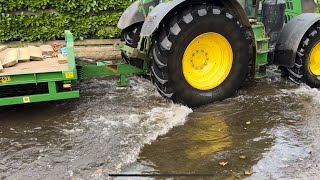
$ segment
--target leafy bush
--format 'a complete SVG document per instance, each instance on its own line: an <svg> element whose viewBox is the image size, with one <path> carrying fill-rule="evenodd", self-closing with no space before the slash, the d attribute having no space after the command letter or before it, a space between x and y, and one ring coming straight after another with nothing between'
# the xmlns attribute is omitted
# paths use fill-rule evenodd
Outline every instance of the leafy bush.
<svg viewBox="0 0 320 180"><path fill-rule="evenodd" d="M317 0L317 7L315 11L316 13L320 13L320 0Z"/></svg>
<svg viewBox="0 0 320 180"><path fill-rule="evenodd" d="M94 38L111 38L118 37L120 32L115 26L121 14L133 1L127 0L0 0L0 41L20 40L23 41L62 39L64 38L64 30L67 29L71 30L77 39Z"/></svg>

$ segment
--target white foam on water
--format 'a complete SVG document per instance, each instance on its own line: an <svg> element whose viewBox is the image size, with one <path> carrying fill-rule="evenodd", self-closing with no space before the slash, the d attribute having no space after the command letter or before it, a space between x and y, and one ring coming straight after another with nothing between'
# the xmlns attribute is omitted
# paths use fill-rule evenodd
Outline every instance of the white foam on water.
<svg viewBox="0 0 320 180"><path fill-rule="evenodd" d="M132 77L130 80L131 87L125 88L120 88L115 85L116 80L98 80L94 79L89 81L86 85L81 85L83 89L85 97L79 105L76 111L81 127L75 127L75 129L85 129L81 132L75 130L67 132L74 132L75 141L80 142L76 146L77 151L74 156L76 157L73 161L70 170L73 178L82 178L105 179L109 173L119 173L124 165L135 162L139 155L140 151L146 144L150 144L160 136L169 132L173 127L182 125L186 122L188 114L192 112L190 108L174 103L161 97L154 87L149 81L142 78Z"/></svg>
<svg viewBox="0 0 320 180"><path fill-rule="evenodd" d="M314 104L319 105L320 105L320 91L318 89L314 88L312 88L306 85L307 84L303 84L297 88L291 89L284 89L280 91L286 94L291 95L293 95L292 94L303 97L303 96L312 98Z"/></svg>
<svg viewBox="0 0 320 180"><path fill-rule="evenodd" d="M113 173L120 173L122 168L127 164L135 162L138 157L141 150L146 144L150 144L160 136L166 134L171 129L176 126L183 125L187 120L187 115L193 111L190 108L177 104L160 96L150 81L137 77L130 77L130 87L117 87L117 78L109 79L105 78L97 79L90 79L81 82L80 86L81 98L62 102L56 102L56 106L60 108L68 108L65 113L70 113L66 115L60 114L54 115L60 118L70 118L66 123L50 129L54 129L60 135L43 146L32 162L24 165L22 169L17 173L11 173L8 179L108 179L108 174ZM38 131L46 131L47 127L41 129L36 127L29 130L34 133ZM24 150L19 153L26 153Z"/></svg>
<svg viewBox="0 0 320 180"><path fill-rule="evenodd" d="M319 138L320 134L319 121L320 91L315 88L311 88L304 84L296 88L280 89L279 90L282 96L291 97L287 109L282 110L283 116L280 121L285 122L272 129L272 134L275 138L273 145L268 151L264 153L263 157L253 168L254 174L246 179L279 179L283 178L288 179L318 179L319 175L319 168L317 165L320 161L320 142ZM288 125L286 121L288 119L296 121L296 122ZM275 165L272 166L268 165L271 163ZM284 105L284 101L280 102Z"/></svg>
<svg viewBox="0 0 320 180"><path fill-rule="evenodd" d="M130 148L129 153L128 151L118 152L122 154L121 155L120 161L117 162L118 164L115 170L119 172L123 166L127 164L132 163L136 160L139 154L141 149L145 144L149 144L153 141L157 139L157 137L165 134L171 129L176 126L184 124L186 120L186 116L191 112L192 112L189 108L182 106L171 104L168 108L158 107L152 109L144 114L145 115L135 116L138 119L133 120L129 117L129 121L124 121L126 122L121 125L125 125L127 129L128 128L136 128L137 120L146 119L143 121L139 121L140 127L145 130L138 134L126 134L129 138L138 136L140 141L131 141L126 138L120 141L120 145L130 146L130 143L134 143L137 145L133 148ZM134 123L130 123L130 121Z"/></svg>

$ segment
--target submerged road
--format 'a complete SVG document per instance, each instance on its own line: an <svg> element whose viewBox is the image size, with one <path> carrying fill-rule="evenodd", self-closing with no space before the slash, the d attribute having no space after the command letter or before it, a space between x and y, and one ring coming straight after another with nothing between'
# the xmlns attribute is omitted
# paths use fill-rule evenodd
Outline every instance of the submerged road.
<svg viewBox="0 0 320 180"><path fill-rule="evenodd" d="M107 179L109 173L203 174L213 174L215 179L232 179L237 178L260 179L291 179L295 178L312 179L319 177L320 147L319 139L320 135L320 92L303 85L299 87L279 78L279 74L275 69L268 72L268 78L254 82L247 83L236 96L224 101L191 110L187 107L175 104L162 98L156 91L149 81L136 77L131 77L131 86L126 88L116 87L116 79L101 78L82 81L79 85L82 92L82 98L73 100L4 107L0 108L0 179ZM224 161L225 166L217 165ZM119 177L115 179L126 179Z"/></svg>

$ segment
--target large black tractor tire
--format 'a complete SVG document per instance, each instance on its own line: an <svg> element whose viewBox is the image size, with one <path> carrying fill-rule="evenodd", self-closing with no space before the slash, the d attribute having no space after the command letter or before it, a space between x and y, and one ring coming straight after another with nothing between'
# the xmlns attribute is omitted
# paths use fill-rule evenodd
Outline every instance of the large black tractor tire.
<svg viewBox="0 0 320 180"><path fill-rule="evenodd" d="M309 29L302 39L299 45L295 61L295 67L291 68L282 69L283 76L287 76L289 80L297 84L299 84L302 82L308 85L313 88L320 88L320 21L313 26Z"/></svg>
<svg viewBox="0 0 320 180"><path fill-rule="evenodd" d="M130 26L123 30L122 29L121 36L121 41L125 42L126 44L127 45L134 48L137 48L140 38L140 34L143 23L138 23ZM121 55L122 59L126 62L134 66L141 68L143 68L143 60L135 58L131 58L123 51L122 50Z"/></svg>
<svg viewBox="0 0 320 180"><path fill-rule="evenodd" d="M249 72L250 61L252 60L253 54L252 36L250 36L246 33L246 29L235 16L223 9L209 5L199 5L187 9L178 13L171 19L167 23L163 23L160 27L159 34L154 42L150 52L152 80L160 93L164 96L171 99L175 102L181 103L192 107L199 106L217 101L223 100L233 95L239 89ZM210 50L219 49L219 47L213 48L202 47L209 51L207 52L202 50L200 41L199 51L192 53L192 57L189 62L184 60L186 49L189 53L189 45L203 35L211 34L214 33L213 36L222 36L229 43L232 50L232 56L231 68L222 83L210 89L204 88L198 88L195 84L201 87L203 85L195 80L193 85L189 83L186 77L193 78L193 76L189 76L187 71L183 69L183 63L191 63L196 69L191 69L192 72L197 72L198 68L203 68L210 62L223 62L225 59L213 59L206 57L212 55ZM198 56L207 58L203 65L194 65L193 56L197 56L197 53L205 53ZM216 43L209 40L209 47L211 42ZM212 76L214 82L216 77ZM210 84L211 81L204 81Z"/></svg>

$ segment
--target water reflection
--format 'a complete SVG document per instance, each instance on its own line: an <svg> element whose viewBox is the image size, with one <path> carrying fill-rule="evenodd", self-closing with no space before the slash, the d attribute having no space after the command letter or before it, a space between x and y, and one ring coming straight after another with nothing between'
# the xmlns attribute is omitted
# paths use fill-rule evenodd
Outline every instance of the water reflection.
<svg viewBox="0 0 320 180"><path fill-rule="evenodd" d="M207 173L214 174L216 179L232 179L249 177L245 172L252 173L252 179L276 179L286 177L300 177L297 170L305 168L303 164L310 163L311 156L309 147L315 144L305 139L310 139L310 128L305 128L311 122L307 119L319 119L316 112L310 110L313 106L309 96L313 93L307 94L308 98L292 93L296 90L289 85L281 82L270 84L266 87L264 81L247 85L240 95L235 98L196 109L188 118L188 122L182 127L177 127L173 129L166 135L160 138L150 145L145 146L140 155L140 160L124 169L122 173L158 173L162 174L173 173ZM223 167L218 165L219 162L229 162Z"/></svg>
<svg viewBox="0 0 320 180"><path fill-rule="evenodd" d="M188 143L185 150L185 153L189 159L196 160L206 159L214 153L223 150L227 147L232 146L232 138L230 134L229 126L227 125L223 116L211 117L213 116L204 116L197 120L197 123L192 125L187 128L185 135L185 139L188 139Z"/></svg>

